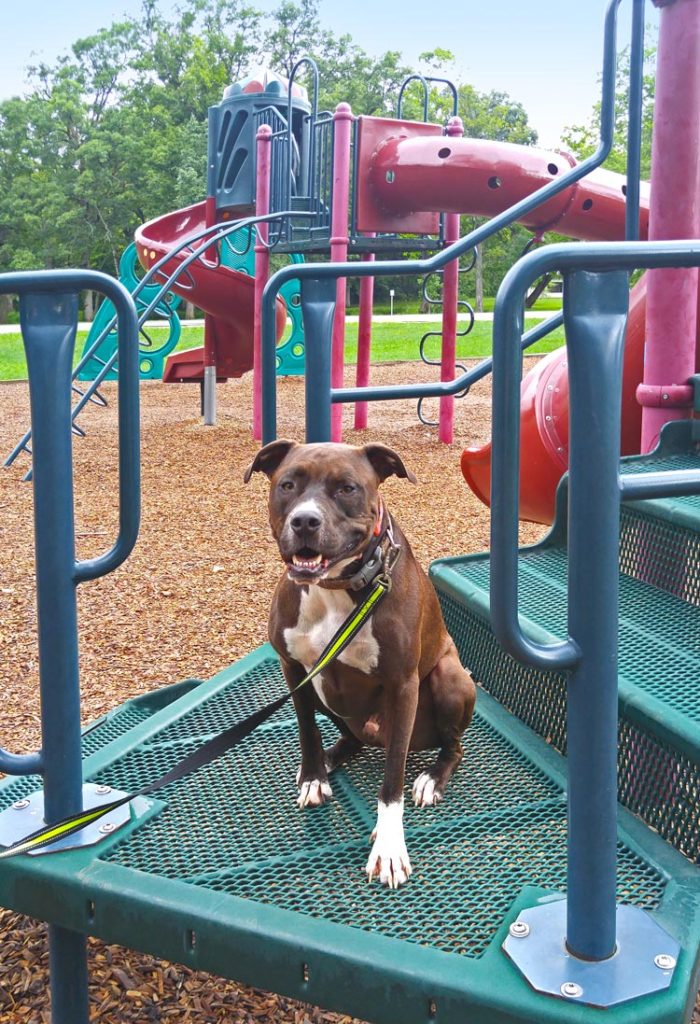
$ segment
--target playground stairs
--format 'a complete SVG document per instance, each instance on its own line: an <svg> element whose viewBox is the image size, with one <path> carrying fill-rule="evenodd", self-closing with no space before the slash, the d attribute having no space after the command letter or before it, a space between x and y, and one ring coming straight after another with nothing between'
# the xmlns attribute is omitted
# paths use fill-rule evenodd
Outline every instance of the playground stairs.
<svg viewBox="0 0 700 1024"><path fill-rule="evenodd" d="M442 804L429 810L406 803L406 839L414 871L410 882L395 892L365 880L364 871L383 767L383 753L367 750L332 776L334 799L322 808L300 811L295 804L298 742L294 712L285 708L225 757L160 791L157 799L136 799L130 822L98 845L56 855L19 857L0 862L0 904L51 922L381 1024L576 1022L679 1024L690 1019L698 984L697 960L700 941L700 688L700 498L639 502L622 509L621 579L618 900L647 909L683 946L670 988L604 1011L532 991L500 947L522 908L561 897L566 879L565 677L524 668L501 652L488 625L488 557L440 559L431 570L450 629L481 687L474 721L465 738L465 758ZM85 778L132 793L165 771L205 740L284 691L284 684L274 652L266 645L205 683L192 680L125 703L89 728L83 736ZM520 596L524 627L538 640L566 636L565 485L559 493L559 517L547 539L521 553ZM624 461L627 472L696 466L700 457L686 425L665 432L664 447L653 456ZM24 777L1 784L0 810L38 789L39 779ZM409 755L407 787L432 758L423 753ZM336 729L323 718L324 742L332 743Z"/></svg>

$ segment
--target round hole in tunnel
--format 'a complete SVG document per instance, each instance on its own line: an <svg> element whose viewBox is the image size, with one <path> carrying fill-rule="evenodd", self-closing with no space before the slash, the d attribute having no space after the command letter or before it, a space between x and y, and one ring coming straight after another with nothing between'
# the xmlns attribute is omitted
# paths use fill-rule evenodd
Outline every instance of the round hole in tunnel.
<svg viewBox="0 0 700 1024"><path fill-rule="evenodd" d="M502 183L500 178L497 176L493 176L488 179L487 185L491 189L496 189L500 188Z"/></svg>
<svg viewBox="0 0 700 1024"><path fill-rule="evenodd" d="M451 152L450 148L444 147L439 150L437 154L439 158L444 159L450 156Z"/></svg>
<svg viewBox="0 0 700 1024"><path fill-rule="evenodd" d="M547 167L548 172L552 175L557 175L559 168L554 162L550 162Z"/></svg>
<svg viewBox="0 0 700 1024"><path fill-rule="evenodd" d="M621 187L622 194L626 196L627 194L627 185L625 184L624 183Z"/></svg>
<svg viewBox="0 0 700 1024"><path fill-rule="evenodd" d="M582 209L586 211L590 210L593 206L593 200L589 198L589 199L584 200L582 204Z"/></svg>
<svg viewBox="0 0 700 1024"><path fill-rule="evenodd" d="M291 305L295 307L299 307L301 303L301 297L299 292L294 292L291 296L289 301Z"/></svg>

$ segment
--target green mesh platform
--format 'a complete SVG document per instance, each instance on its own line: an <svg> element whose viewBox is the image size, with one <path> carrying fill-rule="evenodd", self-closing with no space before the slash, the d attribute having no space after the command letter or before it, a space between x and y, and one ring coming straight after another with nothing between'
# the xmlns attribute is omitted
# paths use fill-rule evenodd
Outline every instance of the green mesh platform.
<svg viewBox="0 0 700 1024"><path fill-rule="evenodd" d="M465 758L442 806L418 810L408 801L404 826L414 872L411 882L396 892L366 882L363 872L383 769L383 754L368 750L332 777L334 800L322 808L301 811L295 806L298 739L293 711L284 710L217 762L159 792L157 801L140 800L132 824L94 849L0 862L0 903L44 919L380 1023L546 1020L598 1020L597 1011L570 1007L532 992L499 949L506 929L521 907L565 888L566 803L560 757L484 694L465 743ZM131 791L168 769L197 744L282 691L284 684L276 659L268 647L157 710L126 705L89 733L85 777ZM686 860L628 814L623 816L619 839L618 899L650 910L671 932L696 938L700 930L694 907L679 914L678 885L693 894L696 881ZM662 996L615 1011L616 1020L681 1022L695 969L694 951L679 966L673 988ZM27 779L0 787L0 809L27 792ZM431 762L429 753L409 756L407 794L413 778ZM338 736L330 722L321 720L325 742Z"/></svg>

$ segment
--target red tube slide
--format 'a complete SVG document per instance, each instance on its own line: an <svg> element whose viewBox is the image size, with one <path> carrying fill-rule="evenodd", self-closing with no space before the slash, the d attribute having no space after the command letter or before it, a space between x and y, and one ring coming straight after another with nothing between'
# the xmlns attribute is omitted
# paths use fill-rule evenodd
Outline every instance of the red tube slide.
<svg viewBox="0 0 700 1024"><path fill-rule="evenodd" d="M553 519L556 488L568 465L568 380L565 347L548 354L524 377L521 388L520 443L520 518L549 525ZM639 454L642 410L635 397L637 385L642 380L645 328L646 283L643 277L631 291L623 370L621 449L622 455ZM461 458L462 472L472 491L486 504L490 504L491 442L483 446L464 449ZM601 402L608 399L601 393Z"/></svg>
<svg viewBox="0 0 700 1024"><path fill-rule="evenodd" d="M571 155L486 140L448 138L398 122L382 121L360 131L361 168L365 173L365 183L359 186L358 225L362 230L409 231L419 217L422 230L427 231L426 214L453 211L479 216L495 216L577 164ZM568 464L568 384L565 347L546 356L524 377L521 393L521 445L520 518L545 523L552 522L556 487ZM524 217L521 223L538 234L550 229L580 240L615 240L624 238L625 204L625 178L599 168ZM646 284L642 278L632 291L625 350L621 443L623 455L640 452L641 409L634 394L643 376ZM464 450L461 461L463 475L475 494L488 505L490 494L491 445ZM649 186L641 187L640 237L647 236L649 211Z"/></svg>
<svg viewBox="0 0 700 1024"><path fill-rule="evenodd" d="M217 380L240 376L253 367L253 330L254 278L221 264L213 246L211 252L191 263L171 289L210 315L215 343ZM204 229L206 225L206 204L202 202L167 214L143 225L134 233L140 263L147 269L182 242L187 237ZM167 383L203 380L204 362L204 349L200 347L176 352L168 358L163 378ZM165 264L158 276L161 280L173 273L191 250L183 249ZM283 335L286 320L286 308L283 300L277 299L277 339Z"/></svg>

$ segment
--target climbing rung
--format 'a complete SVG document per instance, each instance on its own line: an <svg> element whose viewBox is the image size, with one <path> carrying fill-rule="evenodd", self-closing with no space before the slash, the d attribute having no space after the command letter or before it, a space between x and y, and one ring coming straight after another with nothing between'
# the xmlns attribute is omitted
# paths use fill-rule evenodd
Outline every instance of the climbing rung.
<svg viewBox="0 0 700 1024"><path fill-rule="evenodd" d="M102 394L96 389L89 397L89 401L101 407L107 407L108 403Z"/></svg>

